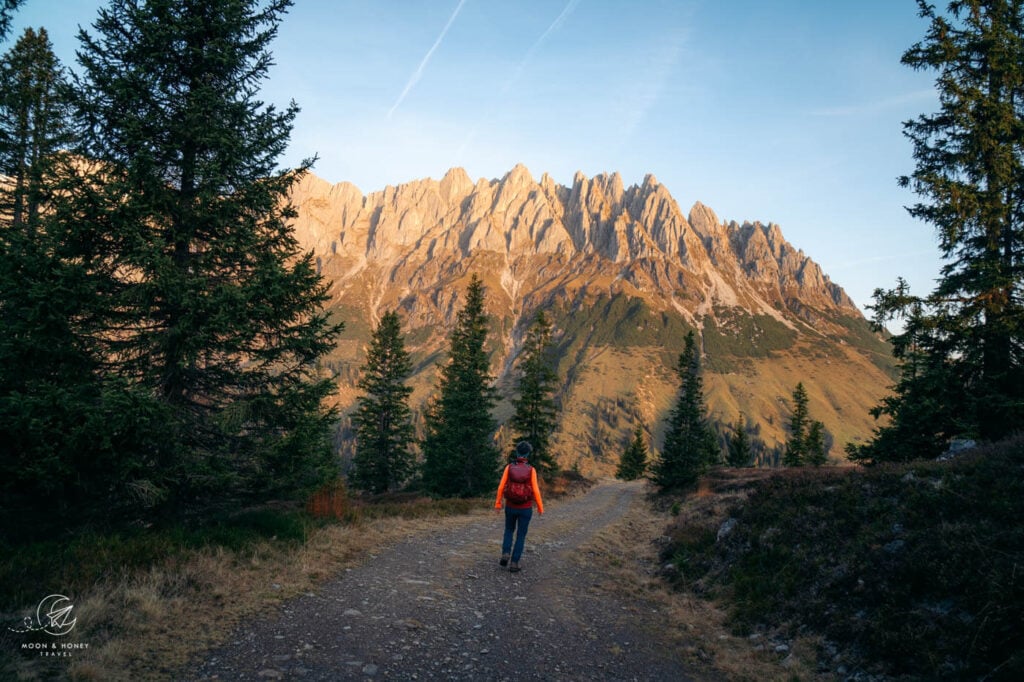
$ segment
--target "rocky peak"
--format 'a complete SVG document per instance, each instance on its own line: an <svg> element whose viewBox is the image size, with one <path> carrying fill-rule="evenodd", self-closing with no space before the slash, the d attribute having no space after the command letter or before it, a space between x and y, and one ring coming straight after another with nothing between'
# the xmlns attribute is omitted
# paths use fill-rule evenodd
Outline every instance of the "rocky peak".
<svg viewBox="0 0 1024 682"><path fill-rule="evenodd" d="M337 257L349 265L332 269L345 272L368 263L404 263L403 267L438 266L438 259L458 262L492 252L504 259L560 254L570 260L591 256L593 263L628 265L633 273L642 261L655 281L704 281L712 290L694 296L697 300L720 295L729 301L762 301L752 306L786 307L789 300L800 299L802 306L854 307L850 300L807 255L787 243L778 224L722 222L711 208L697 201L685 215L667 188L649 173L640 185L625 187L620 173L600 174L590 178L577 170L571 188L558 184L545 172L537 182L525 166L519 163L500 179L472 181L463 168L451 168L440 181L425 179L394 186L364 196L351 184L331 185L309 174L297 184L294 200L299 208L302 240L325 258Z"/></svg>

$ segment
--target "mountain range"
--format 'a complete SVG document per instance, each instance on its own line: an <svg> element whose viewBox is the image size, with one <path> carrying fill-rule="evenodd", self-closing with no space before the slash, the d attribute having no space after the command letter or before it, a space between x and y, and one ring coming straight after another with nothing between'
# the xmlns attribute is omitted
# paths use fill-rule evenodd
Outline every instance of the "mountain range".
<svg viewBox="0 0 1024 682"><path fill-rule="evenodd" d="M414 365L412 406L418 410L436 387L437 369L446 357L447 339L471 274L482 278L492 327L489 345L496 384L504 397L495 414L500 423L510 417L517 356L526 330L540 308L554 323L561 416L553 447L562 465L601 475L612 470L637 421L644 426L656 451L679 384L674 369L687 330L696 330L701 346L705 391L710 417L722 427L742 421L770 450L785 442L792 392L799 381L808 389L810 418L824 422L835 459L841 459L843 443L868 438L874 422L869 413L894 381L889 343L872 329L849 297L811 258L786 241L778 224L720 220L713 210L698 202L685 214L665 186L652 175L627 188L619 174L575 175L571 186L557 184L547 173L536 179L520 164L501 178L472 180L462 168L452 168L440 180L422 179L366 194L350 183L331 184L309 173L293 187L296 235L303 247L315 252L320 271L330 283L331 309L347 326L325 368L337 377L339 406L345 414L359 397L355 386L372 330L385 310L398 310ZM344 422L337 441L344 454L352 446ZM512 436L502 429L498 437L507 442Z"/></svg>

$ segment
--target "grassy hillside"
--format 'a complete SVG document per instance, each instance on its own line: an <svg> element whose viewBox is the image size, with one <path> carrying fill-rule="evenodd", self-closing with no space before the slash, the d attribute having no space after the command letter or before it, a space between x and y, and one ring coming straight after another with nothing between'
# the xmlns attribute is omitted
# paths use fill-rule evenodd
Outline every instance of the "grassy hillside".
<svg viewBox="0 0 1024 682"><path fill-rule="evenodd" d="M820 667L843 674L858 671L908 679L1024 679L1024 468L1023 438L968 453L950 462L861 469L787 470L776 472L718 472L705 481L704 490L689 499L669 532L672 540L662 554L678 587L720 600L730 611L733 628L741 634L763 631L818 638Z"/></svg>
<svg viewBox="0 0 1024 682"><path fill-rule="evenodd" d="M580 289L551 296L544 308L554 326L554 357L559 378L560 427L554 436L555 453L563 467L579 467L585 475L610 475L638 420L644 426L656 450L662 441L664 422L679 388L675 368L687 331L699 332L703 352L705 391L710 418L724 428L742 419L756 428L756 435L770 449L785 442L790 398L797 383L802 381L810 397L811 418L824 422L837 461L846 442L862 442L876 425L869 412L881 399L891 381L891 357L887 340L872 332L864 318L818 316L819 327L792 326L771 315L751 313L739 307L718 306L693 321L674 309L663 309L639 292ZM336 305L332 313L347 323L337 348L324 363L340 387L335 404L348 413L359 394L355 387L372 333L367 311L372 292L360 290L348 303ZM511 309L495 289L491 298L491 326L488 344L501 401L494 415L501 423L511 415L515 387L514 358L525 329L535 316L533 308ZM444 323L408 328L406 339L414 364L412 407L418 411L436 389L436 370L447 359L447 332ZM351 453L350 433L343 424L336 439L344 458Z"/></svg>

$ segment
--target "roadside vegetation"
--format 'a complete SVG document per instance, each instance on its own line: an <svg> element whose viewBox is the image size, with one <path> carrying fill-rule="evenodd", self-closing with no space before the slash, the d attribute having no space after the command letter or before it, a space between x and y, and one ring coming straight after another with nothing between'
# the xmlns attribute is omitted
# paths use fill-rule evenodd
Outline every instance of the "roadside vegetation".
<svg viewBox="0 0 1024 682"><path fill-rule="evenodd" d="M434 528L441 517L446 526L462 524L492 513L492 497L435 499L412 493L373 495L350 494L343 484L329 484L310 497L304 509L299 505L269 505L192 525L188 523L59 534L16 546L0 545L0 679L146 680L171 679L195 654L224 641L244 620L263 617L287 599L312 590L385 545ZM72 597L77 624L62 642L88 645L89 654L68 659L39 657L38 652L20 649L22 642L52 641L52 636L14 633L8 627L35 613L42 586L52 586ZM545 498L556 499L585 491L591 483L568 470L544 485Z"/></svg>
<svg viewBox="0 0 1024 682"><path fill-rule="evenodd" d="M845 675L870 674L902 679L1024 679L1024 532L1018 521L1024 514L1024 436L1004 442L965 453L950 461L854 468L759 470L716 470L703 480L701 490L680 503L680 512L666 533L671 538L662 551L663 571L682 591L713 600L726 610L734 635L769 635L779 640L813 639L819 670Z"/></svg>

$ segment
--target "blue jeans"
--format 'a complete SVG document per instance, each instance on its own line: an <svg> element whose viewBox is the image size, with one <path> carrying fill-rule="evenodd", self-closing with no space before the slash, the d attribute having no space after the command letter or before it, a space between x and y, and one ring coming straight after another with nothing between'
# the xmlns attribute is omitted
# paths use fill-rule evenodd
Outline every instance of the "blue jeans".
<svg viewBox="0 0 1024 682"><path fill-rule="evenodd" d="M532 514L532 507L520 509L505 507L505 528L502 546L502 554L511 554L511 562L518 562L523 552L525 540ZM515 533L515 543L513 548L513 533Z"/></svg>

